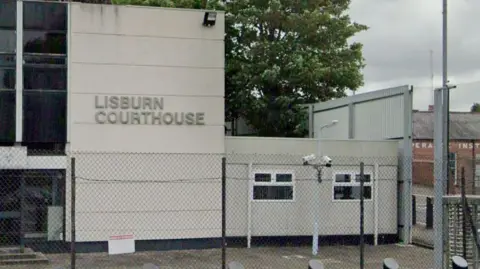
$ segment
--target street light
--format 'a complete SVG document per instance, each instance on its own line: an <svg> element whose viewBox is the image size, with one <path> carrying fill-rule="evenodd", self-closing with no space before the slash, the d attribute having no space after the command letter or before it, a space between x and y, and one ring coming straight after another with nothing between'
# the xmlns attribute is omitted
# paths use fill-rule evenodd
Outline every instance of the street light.
<svg viewBox="0 0 480 269"><path fill-rule="evenodd" d="M323 125L318 128L317 135L317 151L318 157L321 157L321 133L323 129L331 127L337 124L338 122L338 120L332 120L330 123Z"/></svg>
<svg viewBox="0 0 480 269"><path fill-rule="evenodd" d="M320 200L320 181L317 185L317 191L315 192L316 196L318 196L319 201L317 201L317 210L315 210L314 217L314 228L312 242L312 254L317 256L318 252L318 247L319 225L319 209L321 201ZM338 120L333 120L329 123L324 125L321 125L318 129L316 133L317 135L317 154L318 158L321 158L321 131L326 128L332 127L338 123Z"/></svg>

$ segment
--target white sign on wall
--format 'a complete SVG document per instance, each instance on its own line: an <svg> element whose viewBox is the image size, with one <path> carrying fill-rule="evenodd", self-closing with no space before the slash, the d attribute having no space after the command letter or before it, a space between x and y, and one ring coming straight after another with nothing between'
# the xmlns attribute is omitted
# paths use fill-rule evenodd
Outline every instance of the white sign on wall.
<svg viewBox="0 0 480 269"><path fill-rule="evenodd" d="M109 255L133 253L135 252L135 240L133 235L117 235L113 236L110 236L108 242L108 251Z"/></svg>

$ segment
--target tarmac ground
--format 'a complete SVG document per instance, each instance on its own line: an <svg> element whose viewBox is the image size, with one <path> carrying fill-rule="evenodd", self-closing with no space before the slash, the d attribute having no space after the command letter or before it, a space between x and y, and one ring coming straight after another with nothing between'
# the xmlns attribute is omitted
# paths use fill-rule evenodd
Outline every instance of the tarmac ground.
<svg viewBox="0 0 480 269"><path fill-rule="evenodd" d="M226 255L226 262L237 261L243 264L246 269L297 269L308 268L308 261L313 258L320 260L324 265L325 269L347 269L360 268L360 250L358 246L320 246L318 255L314 258L309 247L277 247L228 248ZM139 252L131 254L110 255L106 253L84 254L77 254L76 268L95 269L142 269L144 264L152 263L162 269L221 269L221 249L206 250L165 251L153 252ZM394 258L399 264L401 269L428 269L433 268L433 254L432 250L416 246L390 245L371 246L367 245L364 253L365 269L375 269L382 268L384 258ZM46 255L50 260L49 264L39 265L0 266L0 268L18 269L37 268L53 269L70 268L70 254L56 254L54 255Z"/></svg>

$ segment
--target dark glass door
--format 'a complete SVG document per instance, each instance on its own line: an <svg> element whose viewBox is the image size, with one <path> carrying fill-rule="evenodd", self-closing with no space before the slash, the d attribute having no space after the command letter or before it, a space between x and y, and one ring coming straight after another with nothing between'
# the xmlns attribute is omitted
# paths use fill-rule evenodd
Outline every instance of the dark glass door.
<svg viewBox="0 0 480 269"><path fill-rule="evenodd" d="M59 207L63 209L64 199L65 174L63 170L0 170L0 245L19 245L22 241L25 243L52 240L61 240L57 234L63 234L63 216L52 216L52 212L57 212Z"/></svg>
<svg viewBox="0 0 480 269"><path fill-rule="evenodd" d="M0 245L18 245L20 242L20 229L21 207L19 199L15 196L21 191L21 171L17 170L0 170Z"/></svg>

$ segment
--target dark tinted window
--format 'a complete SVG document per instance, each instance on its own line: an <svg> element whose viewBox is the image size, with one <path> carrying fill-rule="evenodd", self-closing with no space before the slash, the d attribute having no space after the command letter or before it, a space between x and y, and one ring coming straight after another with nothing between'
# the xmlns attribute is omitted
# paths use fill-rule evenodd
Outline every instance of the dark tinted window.
<svg viewBox="0 0 480 269"><path fill-rule="evenodd" d="M255 200L292 200L293 198L293 187L291 186L254 186L254 190L253 194Z"/></svg>
<svg viewBox="0 0 480 269"><path fill-rule="evenodd" d="M66 54L66 34L62 33L51 32L39 31L29 31L25 30L24 33L23 44L25 53L41 53L62 54Z"/></svg>
<svg viewBox="0 0 480 269"><path fill-rule="evenodd" d="M24 33L23 40L24 61L23 70L24 74L23 127L23 140L28 148L48 148L52 145L55 149L61 147L66 140L66 89L67 85L65 57L66 51L67 7L65 3L39 2L24 2ZM62 54L61 58L51 54Z"/></svg>
<svg viewBox="0 0 480 269"><path fill-rule="evenodd" d="M0 68L0 90L5 89L15 89L16 81L16 74L15 69Z"/></svg>
<svg viewBox="0 0 480 269"><path fill-rule="evenodd" d="M66 4L62 3L40 2L24 2L24 13L23 17L24 23L24 29L29 30L43 30L62 31L66 31L66 19L67 13Z"/></svg>
<svg viewBox="0 0 480 269"><path fill-rule="evenodd" d="M16 35L15 30L5 30L0 28L0 53L15 53L16 49Z"/></svg>
<svg viewBox="0 0 480 269"><path fill-rule="evenodd" d="M15 68L16 64L16 58L15 54L0 54L0 67L3 68Z"/></svg>
<svg viewBox="0 0 480 269"><path fill-rule="evenodd" d="M66 105L67 97L66 92L62 92L24 91L23 115L24 117L23 128L23 141L28 142L57 142L62 143L66 141Z"/></svg>
<svg viewBox="0 0 480 269"><path fill-rule="evenodd" d="M271 180L271 174L257 173L255 175L255 181L258 182L270 182Z"/></svg>
<svg viewBox="0 0 480 269"><path fill-rule="evenodd" d="M5 54L1 55L0 53L0 90L3 89L15 89L16 80L15 82L16 77L15 64L15 55L7 55Z"/></svg>
<svg viewBox="0 0 480 269"><path fill-rule="evenodd" d="M16 112L15 105L16 95L15 91L0 91L0 142L15 142L15 118Z"/></svg>
<svg viewBox="0 0 480 269"><path fill-rule="evenodd" d="M50 90L66 90L66 68L36 67L24 66L24 89L27 90L49 89Z"/></svg>
<svg viewBox="0 0 480 269"><path fill-rule="evenodd" d="M361 190L360 186L334 186L334 199L337 200L359 200L361 196L360 195L360 190ZM365 186L364 189L364 199L371 199L372 197L372 190L371 186Z"/></svg>
<svg viewBox="0 0 480 269"><path fill-rule="evenodd" d="M336 174L335 177L335 182L342 183L352 182L351 181L351 175L349 174Z"/></svg>
<svg viewBox="0 0 480 269"><path fill-rule="evenodd" d="M0 56L0 66L4 65L4 56L10 56L10 58L15 55L16 47L16 2L8 0L1 0L0 3L0 53L5 54ZM11 53L13 55L4 55L7 53ZM3 81L0 84L0 88L2 88L1 85ZM0 75L1 77L2 72L1 70ZM0 79L4 80L2 76Z"/></svg>
<svg viewBox="0 0 480 269"><path fill-rule="evenodd" d="M1 0L0 3L0 29L15 29L16 27L16 1L10 0Z"/></svg>
<svg viewBox="0 0 480 269"><path fill-rule="evenodd" d="M276 174L276 182L292 182L292 176L293 178L292 174Z"/></svg>
<svg viewBox="0 0 480 269"><path fill-rule="evenodd" d="M364 174L364 183L370 183L371 181L371 175L369 174ZM360 174L356 174L355 176L355 180L358 184L359 182L360 184L361 180Z"/></svg>

